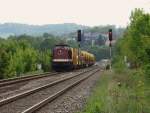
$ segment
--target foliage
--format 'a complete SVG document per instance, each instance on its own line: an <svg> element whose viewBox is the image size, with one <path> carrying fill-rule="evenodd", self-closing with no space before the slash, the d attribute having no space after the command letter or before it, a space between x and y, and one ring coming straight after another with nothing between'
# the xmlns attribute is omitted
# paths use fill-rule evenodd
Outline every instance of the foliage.
<svg viewBox="0 0 150 113"><path fill-rule="evenodd" d="M118 40L115 47L115 55L113 59L113 64L114 70L105 72L104 73L99 80L96 87L88 101L83 113L149 113L150 109L150 101L149 97L150 93L150 89L149 85L150 81L150 33L150 14L144 12L143 10L139 9L134 9L136 10L132 12L130 19L130 23L127 28L123 36L123 38ZM129 64L131 65L126 65Z"/></svg>
<svg viewBox="0 0 150 113"><path fill-rule="evenodd" d="M83 50L85 50L95 55L96 59L96 61L100 61L102 59L108 59L110 57L109 52L109 47L107 46L101 46L93 45L95 46L88 45L84 45L84 46L80 48Z"/></svg>
<svg viewBox="0 0 150 113"><path fill-rule="evenodd" d="M121 90L117 90L122 96L124 92L124 95L127 96L126 100L122 99L122 102L127 105L125 106L120 103L115 106L119 106L119 111L124 109L128 109L127 113L129 112L140 113L140 112L145 113L149 112L149 106L150 100L148 97L150 94L149 90L150 76L150 30L149 32L150 26L150 14L144 12L143 10L139 9L134 9L136 10L132 12L130 19L130 23L127 28L123 36L123 38L118 40L115 50L115 54L116 54L113 60L113 61L115 72L117 72L115 77L115 81L119 81L122 84L124 84ZM129 67L133 71L126 69ZM125 55L127 58L126 62L125 60ZM127 64L131 64L129 65L127 67ZM118 73L119 71L119 75L117 75ZM117 99L121 99L121 96L120 98Z"/></svg>
<svg viewBox="0 0 150 113"><path fill-rule="evenodd" d="M125 63L123 59L124 58L120 56L116 56L113 60L113 66L114 70L118 73L122 73L123 72L127 69L125 65Z"/></svg>
<svg viewBox="0 0 150 113"><path fill-rule="evenodd" d="M123 37L124 38L120 40L117 46L118 50L118 54L122 56L127 56L128 60L128 62L130 62L132 67L137 68L144 66L145 64L149 64L150 62L150 30L149 32L150 26L150 14L144 13L144 11L139 9L135 9L135 11L131 13L130 21L131 21L129 26L127 28Z"/></svg>
<svg viewBox="0 0 150 113"><path fill-rule="evenodd" d="M20 76L21 74L37 71L38 69L37 65L40 64L42 65L42 70L45 71L50 71L51 69L51 50L53 46L59 42L59 40L55 37L53 35L49 35L44 37L34 37L30 36L23 34L25 35L15 36L11 36L7 39L0 39L0 78L7 78L16 76Z"/></svg>
<svg viewBox="0 0 150 113"><path fill-rule="evenodd" d="M77 48L78 47L78 43L74 40L69 40L70 36L68 35L67 34L66 38L55 36L51 34L45 32L42 36L38 35L37 37L33 36L30 36L26 34L18 35L19 32L23 32L20 28L20 31L17 30L16 36L10 36L6 39L1 39L0 37L0 74L1 72L0 78L7 78L12 77L19 76L23 74L28 73L35 71L38 71L38 67L37 67L40 63L42 66L42 70L45 71L50 71L51 69L51 50L54 46L56 44L62 43L66 43L73 47ZM109 48L104 46L99 46L95 45L91 46L92 45L88 43L81 46L82 51L83 49L92 53L96 56L96 60L98 60L109 57ZM109 26L105 26L106 27L98 27L92 28L84 27L88 29L84 31L87 32L89 28L90 33L91 32L103 32L103 31L107 32ZM64 24L69 28L71 27L70 24ZM110 26L110 27L114 28L114 31L116 29L115 26ZM75 37L76 36L76 32L73 32L74 36L72 37ZM74 29L77 29L77 27L74 27Z"/></svg>
<svg viewBox="0 0 150 113"><path fill-rule="evenodd" d="M50 71L51 69L51 50L54 46L56 44L61 43L65 41L64 38L61 39L57 37L47 33L44 33L42 37L37 37L29 36L25 34L18 36L9 36L9 38L7 39L0 39L0 74L1 72L0 78L7 78L12 77L19 76L25 73L33 72L34 71L38 71L38 67L37 67L40 63L42 66L42 70L45 71ZM108 48L104 47L94 46L92 47L88 45L87 45L81 49L86 50L87 50L92 53L95 54L98 60L103 58L107 58L109 51L108 53ZM67 43L72 47L78 47L78 45L76 41L72 40L68 40Z"/></svg>
<svg viewBox="0 0 150 113"><path fill-rule="evenodd" d="M150 81L150 64L148 64L144 66L143 71L144 69L144 74L147 82L149 83Z"/></svg>
<svg viewBox="0 0 150 113"><path fill-rule="evenodd" d="M119 73L109 72L104 72L103 74L97 83L97 84L93 92L87 102L87 104L85 107L85 108L82 113L149 113L150 108L149 110L150 103L149 96L150 92L148 91L149 87L147 84L144 84L144 79L139 72L137 74L137 71L132 71L128 70L124 73L118 74Z"/></svg>
<svg viewBox="0 0 150 113"><path fill-rule="evenodd" d="M51 55L52 57L51 52L50 50L45 50L45 51L40 53L39 61L40 61L42 65L42 69L45 71L50 71L51 69L51 58L52 60Z"/></svg>

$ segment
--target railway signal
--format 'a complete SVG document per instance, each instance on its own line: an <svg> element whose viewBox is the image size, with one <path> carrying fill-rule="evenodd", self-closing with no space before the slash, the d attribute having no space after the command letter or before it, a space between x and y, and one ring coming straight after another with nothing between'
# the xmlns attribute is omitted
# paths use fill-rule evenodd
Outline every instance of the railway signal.
<svg viewBox="0 0 150 113"><path fill-rule="evenodd" d="M80 42L81 40L81 35L82 37L81 30L78 30L77 33L78 34L77 37L77 41Z"/></svg>
<svg viewBox="0 0 150 113"><path fill-rule="evenodd" d="M112 29L109 29L109 35L108 33L109 37L109 41L112 41Z"/></svg>

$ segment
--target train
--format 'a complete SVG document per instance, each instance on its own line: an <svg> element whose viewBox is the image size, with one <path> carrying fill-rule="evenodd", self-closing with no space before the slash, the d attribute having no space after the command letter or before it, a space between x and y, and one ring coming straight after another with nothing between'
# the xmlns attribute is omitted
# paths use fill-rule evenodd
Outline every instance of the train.
<svg viewBox="0 0 150 113"><path fill-rule="evenodd" d="M70 70L82 68L88 67L94 65L95 61L95 56L92 54L86 51L80 50L77 48L73 48L66 44L57 44L59 45L55 45L55 46L52 50L52 69L56 71Z"/></svg>

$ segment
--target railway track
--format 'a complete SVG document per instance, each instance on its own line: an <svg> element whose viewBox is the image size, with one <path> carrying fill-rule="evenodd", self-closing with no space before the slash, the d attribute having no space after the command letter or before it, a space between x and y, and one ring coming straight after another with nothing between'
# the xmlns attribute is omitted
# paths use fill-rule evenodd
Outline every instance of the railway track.
<svg viewBox="0 0 150 113"><path fill-rule="evenodd" d="M13 84L25 81L37 79L50 76L52 75L56 75L60 73L58 73L54 72L56 73L46 72L48 73L37 74L26 76L19 77L13 78L8 79L0 80L0 87L4 87L4 86Z"/></svg>
<svg viewBox="0 0 150 113"><path fill-rule="evenodd" d="M27 88L22 87L29 83L30 83L32 87L34 83L39 82L40 82L39 84L39 86L41 82L41 85L54 80L58 79L62 76L71 73L69 72L62 72L56 73L58 72L52 73L53 72L48 72L46 73L38 74L27 76L20 77L8 79L2 80L0 80L0 100L7 97L7 95L9 96L13 94L14 93L18 92L22 92L23 90L27 90L31 89L29 88L30 86L28 85L28 88ZM74 72L78 72L81 70L74 70L76 71L72 71ZM31 83L32 81L33 83L33 84ZM55 76L58 75L60 76Z"/></svg>
<svg viewBox="0 0 150 113"><path fill-rule="evenodd" d="M59 75L63 73L55 73L57 72L53 73L47 72L48 73L38 74L33 75L29 76L26 76L20 77L9 79L1 80L0 83L0 100L6 97L8 96L6 95L10 95L16 92L21 92L19 91L23 90L21 91L29 89L29 86L28 88L24 88L22 87L29 83L33 82L33 83L37 81L50 81L54 79L58 78L60 77L55 75Z"/></svg>
<svg viewBox="0 0 150 113"><path fill-rule="evenodd" d="M61 72L52 72L54 73L50 72L46 72L46 73L37 74L31 75L24 75L26 76L12 78L0 80L0 87L4 87L4 86L18 83L25 81L27 81L41 78L48 77L53 75L62 74Z"/></svg>
<svg viewBox="0 0 150 113"><path fill-rule="evenodd" d="M78 84L92 75L98 71L100 69L90 69L90 70L82 72L78 74L76 74L72 76L68 76L55 81L46 85L30 90L16 95L0 101L0 105L1 113L3 113L3 111L8 110L7 112L14 112L21 113L19 112L25 113L29 113L33 112L47 103L52 101L52 100L56 98L67 91L68 90L74 86ZM10 106L14 108L12 110L10 107ZM34 99L33 100L33 101L30 100Z"/></svg>

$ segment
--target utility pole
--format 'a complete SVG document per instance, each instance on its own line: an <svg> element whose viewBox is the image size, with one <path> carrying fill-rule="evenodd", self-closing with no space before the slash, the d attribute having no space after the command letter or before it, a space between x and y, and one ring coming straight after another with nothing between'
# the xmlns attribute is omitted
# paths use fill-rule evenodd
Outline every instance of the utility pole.
<svg viewBox="0 0 150 113"><path fill-rule="evenodd" d="M109 45L110 47L110 71L112 68L112 63L111 65L112 56L112 52L111 41Z"/></svg>
<svg viewBox="0 0 150 113"><path fill-rule="evenodd" d="M112 61L111 62L112 58L112 29L109 29L108 33L109 32L108 34L109 40L110 53L110 71L112 68L112 63L111 65Z"/></svg>

